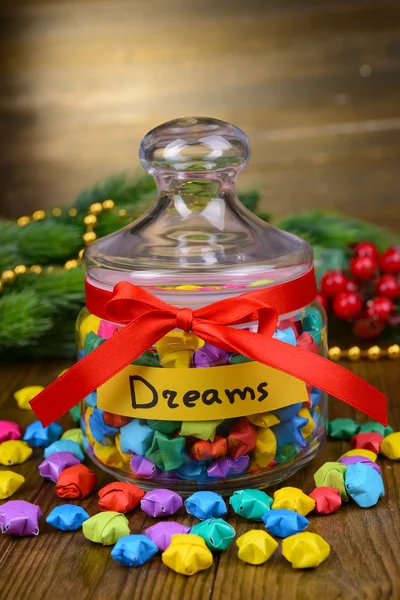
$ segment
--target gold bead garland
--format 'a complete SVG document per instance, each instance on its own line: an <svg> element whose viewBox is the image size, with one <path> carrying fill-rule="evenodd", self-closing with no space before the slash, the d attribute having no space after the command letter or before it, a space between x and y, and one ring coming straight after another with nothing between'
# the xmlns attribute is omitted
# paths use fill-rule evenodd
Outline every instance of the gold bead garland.
<svg viewBox="0 0 400 600"><path fill-rule="evenodd" d="M388 358L391 360L396 360L400 359L400 347L397 343L386 348L382 348L377 345L373 345L368 348L363 350L357 346L353 346L348 349L342 349L337 346L331 347L328 352L328 357L335 362L345 359L355 362L361 359L367 358L371 361L376 361L382 358ZM86 230L82 237L83 241L86 247L96 240L96 234L94 228L97 223L97 216L104 210L111 210L115 208L115 204L112 199L108 199L102 202L96 202L90 205L88 212L83 219ZM18 265L12 269L7 269L0 274L0 293L5 283L8 284L15 280L15 277L29 273L39 274L43 272L49 273L54 271L54 266L43 267L39 265L33 265L29 267L22 265ZM46 218L46 213L42 210L36 210L29 216L22 216L17 219L17 225L22 227L33 221L37 221ZM77 268L80 260L83 257L84 247L78 252L78 259L70 259L65 262L62 268L66 270ZM60 217L63 212L61 208L56 207L51 210L52 217ZM76 208L70 208L67 213L71 217L77 216L78 212ZM124 217L127 213L126 209L118 209L119 216Z"/></svg>
<svg viewBox="0 0 400 600"><path fill-rule="evenodd" d="M328 356L332 361L337 362L343 359L347 359L354 362L364 358L374 362L382 358L388 358L391 360L395 360L400 359L400 347L398 344L394 344L385 349L377 345L373 345L362 351L358 346L354 346L346 350L343 350L337 346L331 347L328 352Z"/></svg>
<svg viewBox="0 0 400 600"><path fill-rule="evenodd" d="M82 236L82 240L85 246L87 246L96 240L96 234L94 228L97 222L97 215L104 210L111 210L115 208L115 204L113 200L109 199L102 203L98 202L92 204L83 219L86 231ZM50 273L54 271L54 266L43 267L39 265L33 265L29 267L21 264L16 266L12 269L8 269L0 273L0 293L5 284L9 284L13 282L17 276L23 275L29 273L39 274L43 272ZM17 219L17 226L23 227L34 221L45 219L47 215L44 210L35 210L30 217L26 215ZM61 268L67 270L77 268L83 255L84 247L78 252L78 258L68 259ZM51 210L51 215L56 218L61 217L63 213L63 209L56 207ZM70 208L67 212L70 217L75 217L78 213L77 208ZM126 216L126 209L119 209L120 216Z"/></svg>

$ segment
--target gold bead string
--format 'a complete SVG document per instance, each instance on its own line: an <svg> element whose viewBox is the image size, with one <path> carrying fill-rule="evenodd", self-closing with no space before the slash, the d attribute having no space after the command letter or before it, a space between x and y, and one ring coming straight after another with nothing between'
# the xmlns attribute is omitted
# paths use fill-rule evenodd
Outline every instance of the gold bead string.
<svg viewBox="0 0 400 600"><path fill-rule="evenodd" d="M377 345L373 345L366 349L362 349L356 345L344 350L337 346L331 347L328 352L328 355L331 360L335 362L345 359L355 362L365 358L371 361L376 361L382 358L387 358L392 360L396 360L400 358L400 347L398 344L394 344L385 349Z"/></svg>
<svg viewBox="0 0 400 600"><path fill-rule="evenodd" d="M114 200L108 199L103 202L98 202L91 204L86 215L84 216L83 221L86 230L82 236L82 241L86 247L96 240L96 234L94 230L97 220L97 216L105 210L113 210L115 206ZM43 273L52 273L56 267L52 266L43 267L39 265L28 266L21 264L11 269L7 269L0 274L0 293L5 283L9 284L13 282L16 277L30 273L38 274ZM32 222L42 220L50 216L58 218L63 215L63 209L55 206L48 215L44 210L36 210L29 216L23 216L17 219L17 225L22 228ZM60 268L67 270L77 268L84 251L84 247L78 252L78 257L67 260ZM71 208L67 210L67 214L73 218L77 216L78 212L76 208ZM126 209L119 209L119 216L126 216Z"/></svg>

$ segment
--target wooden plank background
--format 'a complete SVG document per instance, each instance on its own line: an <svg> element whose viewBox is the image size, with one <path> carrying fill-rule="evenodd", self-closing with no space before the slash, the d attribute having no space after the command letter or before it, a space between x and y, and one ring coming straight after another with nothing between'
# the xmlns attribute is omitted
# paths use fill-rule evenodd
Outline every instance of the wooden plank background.
<svg viewBox="0 0 400 600"><path fill-rule="evenodd" d="M0 10L1 62L0 105L0 213L15 217L35 209L69 202L80 189L118 171L139 168L137 153L141 137L152 127L171 118L193 114L209 115L236 123L248 133L253 149L252 160L238 182L241 188L258 187L263 193L262 208L279 214L312 207L331 207L390 226L399 213L400 103L400 3L395 0L201 0L16 0L2 3Z"/></svg>

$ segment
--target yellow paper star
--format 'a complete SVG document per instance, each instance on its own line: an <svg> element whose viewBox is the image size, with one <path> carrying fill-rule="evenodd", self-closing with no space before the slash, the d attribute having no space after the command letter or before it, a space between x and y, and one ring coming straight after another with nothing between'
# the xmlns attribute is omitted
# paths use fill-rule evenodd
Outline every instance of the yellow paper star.
<svg viewBox="0 0 400 600"><path fill-rule="evenodd" d="M266 532L262 530L252 530L248 531L237 539L236 543L239 549L238 554L239 559L247 563L254 565L259 565L265 563L272 555L278 547L278 544L276 540Z"/></svg>
<svg viewBox="0 0 400 600"><path fill-rule="evenodd" d="M32 410L29 402L45 388L41 386L29 386L23 388L19 390L14 393L14 397L17 402L19 408L23 410Z"/></svg>
<svg viewBox="0 0 400 600"><path fill-rule="evenodd" d="M305 516L315 508L315 500L306 495L302 490L292 487L283 487L275 492L273 497L274 501L271 508L274 509L286 509L293 510L304 516Z"/></svg>

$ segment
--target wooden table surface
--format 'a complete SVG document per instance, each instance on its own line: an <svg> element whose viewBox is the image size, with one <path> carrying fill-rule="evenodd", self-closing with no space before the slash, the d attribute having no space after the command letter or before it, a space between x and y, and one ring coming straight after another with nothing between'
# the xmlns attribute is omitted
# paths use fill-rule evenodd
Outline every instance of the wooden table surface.
<svg viewBox="0 0 400 600"><path fill-rule="evenodd" d="M88 542L80 531L71 533L57 531L42 520L38 538L14 538L3 535L0 539L0 600L52 600L60 597L78 600L92 600L183 598L187 599L240 600L248 598L275 600L343 599L350 600L396 600L400 598L400 463L380 460L387 495L374 508L362 509L349 501L336 514L328 516L311 516L310 531L320 533L331 545L331 557L316 570L297 571L281 556L280 548L267 563L257 567L244 564L237 557L237 547L233 542L225 553L214 555L214 565L208 570L189 578L170 571L157 556L149 563L137 569L122 567L110 557L110 548ZM19 410L13 398L13 392L26 385L47 385L67 364L63 361L9 365L0 368L0 413L2 419L12 419L25 426L35 418L32 413ZM399 363L382 360L374 364L363 362L351 365L354 370L388 395L390 424L400 430L400 413L398 409ZM55 494L53 484L42 479L37 469L44 453L37 449L29 461L12 469L24 475L26 482L14 497L39 504L45 518L60 501ZM347 442L332 442L328 441L316 459L286 482L309 493L313 488L313 474L326 460L335 460L350 447ZM156 522L138 509L129 515L131 531L137 533ZM330 402L330 417L349 416L362 420L362 416L335 399ZM251 524L233 514L230 509L228 519L239 536L252 527L261 528L261 524ZM92 515L98 512L95 492L79 503ZM95 468L99 480L97 489L112 479ZM191 525L194 520L182 511L176 516L180 522ZM63 421L66 427L73 426L68 417Z"/></svg>

